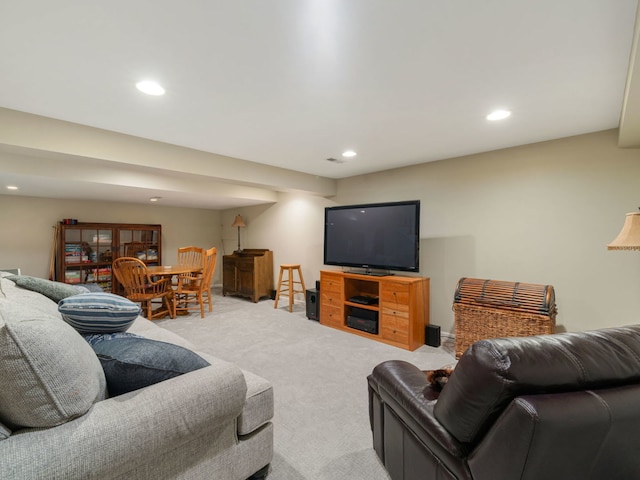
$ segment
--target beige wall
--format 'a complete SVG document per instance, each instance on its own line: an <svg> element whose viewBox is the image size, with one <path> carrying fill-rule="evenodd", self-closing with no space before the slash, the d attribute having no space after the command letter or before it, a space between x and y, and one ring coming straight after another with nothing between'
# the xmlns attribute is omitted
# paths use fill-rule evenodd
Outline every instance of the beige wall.
<svg viewBox="0 0 640 480"><path fill-rule="evenodd" d="M280 263L301 263L308 288L314 285L322 266L324 207L332 205L413 199L421 199L421 275L431 277L431 321L447 332L453 331L452 299L457 281L462 276L551 284L556 288L559 327L572 331L639 322L640 302L640 251L607 251L606 246L619 232L626 213L639 207L640 149L618 149L616 131L608 131L339 180L337 196L329 199L305 194L280 194L275 204L221 211L54 200L0 196L0 221L4 229L0 241L0 266L21 266L28 275L47 276L52 227L59 219L71 217L87 221L160 223L163 227L164 261L172 262L171 254L180 244L217 245L222 255L237 249L237 230L230 226L235 215L241 212L248 226L241 230L241 248L268 248L274 251L275 276ZM220 283L221 261L215 282Z"/></svg>
<svg viewBox="0 0 640 480"><path fill-rule="evenodd" d="M444 332L453 332L452 299L458 279L464 276L554 285L559 309L558 322L560 328L572 331L634 323L640 321L640 252L607 251L606 246L619 232L626 213L640 207L640 149L620 149L616 146L617 132L613 130L591 134L339 180L337 197L326 199L309 196L282 195L276 205L225 211L222 216L224 226L230 225L236 213L242 213L248 225L242 232L242 247L273 248L275 265L285 262L301 262L308 287L318 278L322 266L323 208L329 205L415 199L421 199L421 275L431 277L431 322L440 325ZM228 251L236 248L236 230L222 227Z"/></svg>
<svg viewBox="0 0 640 480"><path fill-rule="evenodd" d="M626 213L639 207L640 149L617 149L617 131L607 131L439 162L378 174L352 178L339 183L337 199L341 202L419 198L421 202L421 274L431 277L431 321L451 332L453 323L451 304L457 280L463 276L548 284L554 285L559 309L558 324L570 331L638 322L640 307L640 252L607 251L606 246L619 232Z"/></svg>
<svg viewBox="0 0 640 480"><path fill-rule="evenodd" d="M23 274L48 278L49 265L54 225L64 218L73 218L86 222L143 223L162 225L162 245L163 263L175 263L177 247L188 245L195 245L207 248L215 246L221 249L220 212L211 210L163 207L158 205L152 206L118 203L62 200L0 195L0 223L2 230L0 237L0 268L20 267ZM220 267L216 268L217 278L221 278Z"/></svg>
<svg viewBox="0 0 640 480"><path fill-rule="evenodd" d="M247 224L247 228L241 228L241 248L266 248L273 251L274 263L274 276L277 281L279 265L285 263L300 263L307 289L315 287L315 280L319 280L319 271L324 268L323 263L324 207L336 205L334 201L321 197L303 194L280 193L276 204L227 210L223 212L223 241L227 254L237 249L237 229L229 227L239 212Z"/></svg>

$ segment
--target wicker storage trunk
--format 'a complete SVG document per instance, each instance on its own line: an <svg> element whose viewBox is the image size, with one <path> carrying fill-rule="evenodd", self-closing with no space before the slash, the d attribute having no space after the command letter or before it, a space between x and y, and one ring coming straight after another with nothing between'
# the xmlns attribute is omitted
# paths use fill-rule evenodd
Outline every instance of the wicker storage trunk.
<svg viewBox="0 0 640 480"><path fill-rule="evenodd" d="M453 307L455 319L455 354L458 359L470 345L479 340L489 338L523 336L554 333L557 310L555 302L554 286L469 278L461 278L458 283L455 294Z"/></svg>

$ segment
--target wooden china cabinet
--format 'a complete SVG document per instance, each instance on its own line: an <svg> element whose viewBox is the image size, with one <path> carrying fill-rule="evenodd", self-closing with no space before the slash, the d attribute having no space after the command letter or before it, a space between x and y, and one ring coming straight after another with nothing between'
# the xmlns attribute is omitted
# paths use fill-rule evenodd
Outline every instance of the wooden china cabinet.
<svg viewBox="0 0 640 480"><path fill-rule="evenodd" d="M104 292L122 293L122 289L112 272L112 261L116 258L124 256L132 256L140 259L148 265L161 265L161 225L110 223L84 223L66 224L61 222L58 227L56 251L56 281L74 284L96 283Z"/></svg>

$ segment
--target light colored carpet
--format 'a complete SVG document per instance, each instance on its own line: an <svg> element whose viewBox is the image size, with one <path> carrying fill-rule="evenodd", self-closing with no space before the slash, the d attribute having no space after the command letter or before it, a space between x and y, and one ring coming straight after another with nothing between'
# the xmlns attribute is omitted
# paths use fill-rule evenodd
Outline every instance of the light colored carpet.
<svg viewBox="0 0 640 480"><path fill-rule="evenodd" d="M158 321L157 324L186 338L200 350L232 362L271 381L274 386L275 408L274 425L275 454L268 480L385 480L389 478L372 448L372 439L368 415L368 398L366 377L378 363L391 359L404 359L423 369L432 369L455 363L452 345L445 343L439 348L424 346L411 352L320 325L317 321L307 320L304 303L296 303L291 314L283 302L274 310L272 300L263 300L255 304L246 299L220 296L219 289L214 289L214 311L203 319L197 314Z"/></svg>

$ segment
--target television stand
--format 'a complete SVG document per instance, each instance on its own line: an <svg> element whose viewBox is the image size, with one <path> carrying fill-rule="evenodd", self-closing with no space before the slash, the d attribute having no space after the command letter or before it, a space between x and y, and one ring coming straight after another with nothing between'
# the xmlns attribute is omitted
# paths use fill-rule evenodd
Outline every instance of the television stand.
<svg viewBox="0 0 640 480"><path fill-rule="evenodd" d="M425 328L429 323L429 277L380 276L334 271L320 271L320 324L405 349L414 350L425 344ZM369 324L371 319L377 319L377 330L373 333L374 328L354 329L355 322ZM361 303L357 301L363 298L378 298L378 304Z"/></svg>

